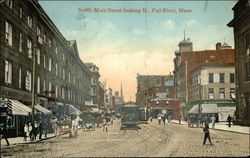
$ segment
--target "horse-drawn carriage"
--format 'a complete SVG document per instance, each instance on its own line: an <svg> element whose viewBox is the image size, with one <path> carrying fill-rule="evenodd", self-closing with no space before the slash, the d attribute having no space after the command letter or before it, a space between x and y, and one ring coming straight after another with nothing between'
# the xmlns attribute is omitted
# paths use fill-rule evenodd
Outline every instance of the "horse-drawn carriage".
<svg viewBox="0 0 250 158"><path fill-rule="evenodd" d="M84 118L83 123L83 127L84 131L87 130L91 130L95 131L95 117L90 114Z"/></svg>

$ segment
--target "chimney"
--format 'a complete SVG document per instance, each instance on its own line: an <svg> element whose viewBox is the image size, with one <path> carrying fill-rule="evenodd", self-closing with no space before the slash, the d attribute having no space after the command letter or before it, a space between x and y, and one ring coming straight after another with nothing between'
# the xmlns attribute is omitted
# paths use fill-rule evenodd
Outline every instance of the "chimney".
<svg viewBox="0 0 250 158"><path fill-rule="evenodd" d="M217 51L221 50L221 43L219 41L216 45L216 49Z"/></svg>

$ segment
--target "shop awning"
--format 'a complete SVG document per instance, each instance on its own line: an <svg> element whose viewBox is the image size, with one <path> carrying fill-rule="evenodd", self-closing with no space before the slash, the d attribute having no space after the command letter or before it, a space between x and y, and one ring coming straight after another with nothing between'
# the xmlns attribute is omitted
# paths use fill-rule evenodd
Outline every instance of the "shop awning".
<svg viewBox="0 0 250 158"><path fill-rule="evenodd" d="M52 112L44 107L38 104L36 104L35 106L35 110L36 109L41 112L47 115L52 114Z"/></svg>
<svg viewBox="0 0 250 158"><path fill-rule="evenodd" d="M73 114L78 116L82 114L83 113L74 106L70 104L66 104L69 106L69 113L72 114Z"/></svg>
<svg viewBox="0 0 250 158"><path fill-rule="evenodd" d="M7 99L11 102L12 108L12 114L15 115L24 115L28 116L30 114L28 113L32 113L32 109L29 107L25 105L17 100L11 99Z"/></svg>
<svg viewBox="0 0 250 158"><path fill-rule="evenodd" d="M201 113L217 113L219 112L217 104L201 104ZM199 112L199 105L194 105L189 111L188 113L191 114L198 114Z"/></svg>

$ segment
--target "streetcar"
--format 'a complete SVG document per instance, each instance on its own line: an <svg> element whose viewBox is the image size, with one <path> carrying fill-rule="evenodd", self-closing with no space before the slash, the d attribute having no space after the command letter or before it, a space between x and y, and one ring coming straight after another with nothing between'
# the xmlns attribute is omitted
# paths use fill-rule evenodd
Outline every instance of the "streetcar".
<svg viewBox="0 0 250 158"><path fill-rule="evenodd" d="M139 117L140 115L140 110L138 105L137 105L133 102L128 102L123 105L125 106L122 106L121 111L121 130L131 129L135 129L137 130L141 128L138 126L140 123Z"/></svg>

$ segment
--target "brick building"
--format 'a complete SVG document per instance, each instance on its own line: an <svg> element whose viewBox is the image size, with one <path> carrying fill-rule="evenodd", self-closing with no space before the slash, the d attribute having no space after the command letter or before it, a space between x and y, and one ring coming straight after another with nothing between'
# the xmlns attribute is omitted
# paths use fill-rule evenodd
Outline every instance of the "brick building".
<svg viewBox="0 0 250 158"><path fill-rule="evenodd" d="M250 125L250 1L248 0L238 0L238 1L232 9L234 12L234 17L232 21L227 24L229 27L233 27L234 29L234 38L236 55L235 58L236 62L235 66L236 76L236 96L237 100L236 105L236 120L237 124L244 125Z"/></svg>
<svg viewBox="0 0 250 158"><path fill-rule="evenodd" d="M184 39L183 41L179 43L179 50L175 52L176 58L175 56L174 63L174 75L175 83L174 81L175 87L175 100L180 102L180 112L181 116L185 119L187 119L187 112L193 107L188 105L187 103L194 100L192 92L195 92L194 88L191 92L192 86L192 71L203 66L208 66L208 65L216 67L220 70L220 66L227 66L231 67L232 71L231 73L234 73L234 49L232 49L229 45L224 42L224 44L218 43L216 44L216 48L215 50L193 51L192 50L192 44L190 40L186 40ZM186 45L184 41L186 41L186 43L189 43L189 49L185 49L185 51L182 50L182 46L185 44ZM197 92L199 96L201 93L196 91ZM223 73L223 70L220 72ZM208 76L205 77L208 78Z"/></svg>
<svg viewBox="0 0 250 158"><path fill-rule="evenodd" d="M165 113L173 115L174 94L174 82L173 75L139 75L138 73L137 78L137 85L136 102L141 108L145 108L145 106L150 113L155 117L156 117L158 113Z"/></svg>
<svg viewBox="0 0 250 158"><path fill-rule="evenodd" d="M77 109L81 109L84 105L85 101L90 99L89 91L90 89L90 85L91 73L86 66L80 59L78 53L76 41L67 41L60 32L37 1L29 0L18 1L16 0L7 0L0 4L0 87L0 98L7 98L16 100L26 105L30 106L32 102L32 97L31 93L33 88L34 88L35 98L35 102L47 107L59 117L65 114L70 115L69 111L70 105ZM17 122L13 124L20 125L12 128L20 128L23 124L23 122ZM18 136L22 130L22 129L16 130ZM34 80L34 87L31 86Z"/></svg>

